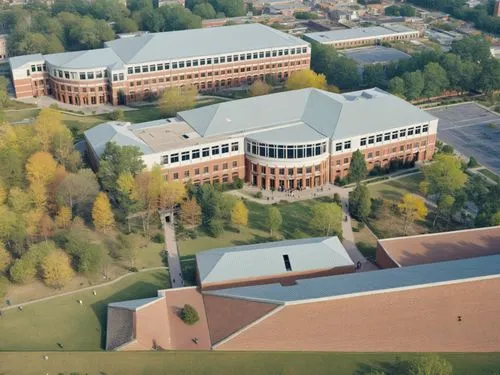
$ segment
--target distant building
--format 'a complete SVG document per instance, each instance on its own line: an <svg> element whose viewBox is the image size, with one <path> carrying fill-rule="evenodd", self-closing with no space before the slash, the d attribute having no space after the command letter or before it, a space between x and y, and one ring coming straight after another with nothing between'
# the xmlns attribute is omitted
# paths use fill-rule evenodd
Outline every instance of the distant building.
<svg viewBox="0 0 500 375"><path fill-rule="evenodd" d="M148 34L109 41L100 49L50 54L43 56L39 54L9 58L13 84L17 98L50 95L64 103L75 105L93 105L105 103L119 104L142 100L159 95L165 88L192 84L202 91L210 91L250 84L255 80L268 76L280 80L285 80L291 71L310 68L310 45L303 40L259 23L248 24L206 29L197 29Z"/></svg>
<svg viewBox="0 0 500 375"><path fill-rule="evenodd" d="M0 61L5 61L8 57L8 52L7 39L8 35L4 34L0 34Z"/></svg>
<svg viewBox="0 0 500 375"><path fill-rule="evenodd" d="M376 64L388 64L397 61L402 60L406 60L411 58L411 56L397 49L380 46L370 46L368 47L364 47L352 49L348 49L341 51L345 56L354 60L359 65L361 72L364 66Z"/></svg>
<svg viewBox="0 0 500 375"><path fill-rule="evenodd" d="M301 2L291 2L293 3L278 4L266 5L264 8L264 12L273 15L293 16L295 12L306 12L311 10L309 6L306 5Z"/></svg>
<svg viewBox="0 0 500 375"><path fill-rule="evenodd" d="M120 39L130 38L135 37L139 37L149 33L149 31L138 31L136 32L124 33L120 33L116 34L117 38Z"/></svg>
<svg viewBox="0 0 500 375"><path fill-rule="evenodd" d="M185 7L185 0L154 0L156 7L159 7L169 5L180 5L183 7Z"/></svg>
<svg viewBox="0 0 500 375"><path fill-rule="evenodd" d="M338 49L358 47L366 45L374 45L386 41L409 40L420 38L418 31L402 25L396 24L385 24L387 25L362 28L357 28L309 33L304 35L304 39L313 42L317 42L322 44L331 45Z"/></svg>
<svg viewBox="0 0 500 375"><path fill-rule="evenodd" d="M357 10L353 9L338 9L330 11L330 16L335 20L340 23L350 21L354 21L359 20L359 13Z"/></svg>

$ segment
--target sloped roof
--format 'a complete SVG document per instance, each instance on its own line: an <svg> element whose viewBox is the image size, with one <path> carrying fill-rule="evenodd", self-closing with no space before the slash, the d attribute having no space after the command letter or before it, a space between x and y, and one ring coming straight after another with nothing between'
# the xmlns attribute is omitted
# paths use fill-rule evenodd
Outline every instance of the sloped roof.
<svg viewBox="0 0 500 375"><path fill-rule="evenodd" d="M128 310L135 311L140 308L152 302L154 302L160 299L163 299L163 297L153 297L151 298L147 298L132 300L125 301L121 302L117 302L108 304L108 307L125 309Z"/></svg>
<svg viewBox="0 0 500 375"><path fill-rule="evenodd" d="M29 55L18 56L10 57L9 59L9 63L11 67L11 69L14 69L19 68L26 64L40 61L44 61L44 57L40 54L31 54Z"/></svg>
<svg viewBox="0 0 500 375"><path fill-rule="evenodd" d="M245 299L255 301L281 304L299 302L312 302L323 299L340 298L358 295L362 293L369 293L420 287L433 284L465 281L469 279L483 277L500 277L500 255L493 255L468 259L389 269L358 273L298 280L292 286L283 286L277 283L208 291L203 293L224 297Z"/></svg>
<svg viewBox="0 0 500 375"><path fill-rule="evenodd" d="M100 49L79 51L73 52L67 52L45 55L45 60L50 64L58 67L70 69L86 69L110 67L110 66L118 68L123 66L120 59L111 48L102 48Z"/></svg>
<svg viewBox="0 0 500 375"><path fill-rule="evenodd" d="M391 24L390 25L367 27L362 27L347 29L324 31L320 32L306 33L304 36L308 39L321 43L326 43L330 42L363 38L369 38L400 33L415 32L416 30L400 25Z"/></svg>
<svg viewBox="0 0 500 375"><path fill-rule="evenodd" d="M130 123L122 122L109 122L100 124L84 132L84 134L97 156L100 157L104 151L105 147L108 142L114 142L120 146L137 146L144 154L148 154L152 152L151 148L144 142L136 136L133 132L128 129Z"/></svg>
<svg viewBox="0 0 500 375"><path fill-rule="evenodd" d="M199 29L194 29L148 34L137 37L113 40L105 43L106 46L112 48L125 64L131 64L200 56L208 56L229 53L246 50L250 51L268 48L275 48L299 45L308 45L308 43L298 38L258 23Z"/></svg>
<svg viewBox="0 0 500 375"><path fill-rule="evenodd" d="M304 123L325 137L339 139L374 132L383 131L416 123L429 121L435 119L435 117L405 101L378 88L367 89L343 94L338 94L316 89L309 88L220 103L187 111L179 112L179 116L202 136L212 136L235 133L251 133L274 127L278 125ZM283 141L287 141L294 134L289 134Z"/></svg>
<svg viewBox="0 0 500 375"><path fill-rule="evenodd" d="M208 283L220 283L237 280L268 277L285 274L286 270L283 256L288 255L293 273L354 265L352 261L337 237L320 237L314 238L281 241L261 244L248 245L217 249L201 252L196 255L201 284Z"/></svg>

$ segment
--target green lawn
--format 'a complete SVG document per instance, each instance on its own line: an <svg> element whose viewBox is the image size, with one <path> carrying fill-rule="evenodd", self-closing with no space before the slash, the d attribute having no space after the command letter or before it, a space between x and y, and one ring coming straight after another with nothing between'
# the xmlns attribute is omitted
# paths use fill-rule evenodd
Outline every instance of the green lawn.
<svg viewBox="0 0 500 375"><path fill-rule="evenodd" d="M116 374L127 375L162 375L167 373L178 375L216 375L228 375L232 374L245 375L313 375L367 375L373 369L381 369L390 370L392 365L397 359L408 360L422 354L392 353L349 353L265 352L261 353L249 352L112 352L108 353L90 352L66 352L46 353L29 352L25 353L0 353L0 370L2 374L9 375L19 374L28 375L42 374L77 375L112 375ZM455 375L491 375L500 368L500 355L487 353L461 354L448 353L440 355L452 363ZM48 360L43 360L43 355L48 355Z"/></svg>
<svg viewBox="0 0 500 375"><path fill-rule="evenodd" d="M100 350L104 346L105 336L107 303L155 296L158 288L164 289L170 286L166 270L158 270L147 272L140 272L129 276L115 283L105 287L97 288L97 296L93 296L92 291L84 291L25 306L22 311L15 309L5 311L0 319L0 351L11 350L58 350L57 342L62 343L65 350ZM0 360L0 373L2 373L2 367L4 363ZM79 299L83 300L83 305L76 303Z"/></svg>
<svg viewBox="0 0 500 375"><path fill-rule="evenodd" d="M270 235L265 223L267 215L267 210L269 206L246 200L246 204L249 210L249 223L248 228L242 228L239 233L233 230L227 230L218 238L214 238L209 236L200 230L197 238L182 240L178 242L180 252L183 257L193 255L200 251L215 248L225 247L264 242L269 241ZM285 239L290 239L319 236L323 235L310 228L309 224L312 217L312 207L322 201L325 201L325 197L314 200L309 200L290 203L282 203L276 204L280 211L282 216L283 222L280 233L274 234Z"/></svg>
<svg viewBox="0 0 500 375"><path fill-rule="evenodd" d="M423 181L423 173L419 173L403 177L395 180L391 180L387 182L375 184L367 184L373 198L381 198L385 199L398 201L402 199L404 194L409 193L420 194L419 188L419 184Z"/></svg>

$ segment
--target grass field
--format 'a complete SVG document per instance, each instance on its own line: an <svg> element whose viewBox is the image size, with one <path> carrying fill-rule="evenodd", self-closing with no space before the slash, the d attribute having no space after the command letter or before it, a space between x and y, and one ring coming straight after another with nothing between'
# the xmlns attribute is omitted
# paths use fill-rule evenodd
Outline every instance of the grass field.
<svg viewBox="0 0 500 375"><path fill-rule="evenodd" d="M372 198L381 198L389 200L394 200L398 201L401 200L405 193L409 193L420 194L419 188L419 184L423 181L423 173L417 173L394 180L377 184L371 184L367 185L370 191Z"/></svg>
<svg viewBox="0 0 500 375"><path fill-rule="evenodd" d="M477 171L485 176L498 183L500 183L500 177L486 168L481 168L483 169L478 169Z"/></svg>
<svg viewBox="0 0 500 375"><path fill-rule="evenodd" d="M232 374L245 375L320 375L324 374L335 375L368 375L372 369L385 369L389 372L395 362L399 359L403 361L413 359L421 354L391 353L311 353L269 352L265 353L241 352L115 352L108 353L88 352L44 353L33 352L29 353L0 353L0 373L4 375L24 375L47 374L72 375L158 375L170 374L181 375L228 375ZM496 354L450 354L439 355L452 363L454 375L493 375L500 367L500 356ZM43 360L43 355L48 355L48 360Z"/></svg>
<svg viewBox="0 0 500 375"><path fill-rule="evenodd" d="M58 350L58 343L62 343L65 350L100 350L103 346L105 338L107 304L113 302L155 296L158 288L164 289L169 286L168 276L166 270L159 270L132 274L108 286L96 288L97 296L93 296L92 290L77 292L72 294L25 306L22 311L15 309L5 311L0 319L0 351L11 350ZM83 300L83 305L76 303L79 299ZM0 361L0 375L1 373L2 361Z"/></svg>
<svg viewBox="0 0 500 375"><path fill-rule="evenodd" d="M249 221L248 228L242 228L240 232L227 230L218 238L213 238L201 231L196 239L190 239L182 240L178 242L180 252L183 257L193 255L200 251L215 248L257 243L269 241L270 234L266 225L267 210L269 206L246 200L246 204L249 210ZM312 217L312 207L322 201L325 201L325 197L314 200L308 200L289 203L282 203L276 204L281 213L283 222L280 233L274 233L273 237L281 237L285 239L291 239L318 236L323 235L310 228L310 221Z"/></svg>
<svg viewBox="0 0 500 375"><path fill-rule="evenodd" d="M377 243L377 239L370 231L366 225L361 229L359 229L359 222L352 218L352 223L354 239L359 250L367 259L371 260L375 260L375 255Z"/></svg>

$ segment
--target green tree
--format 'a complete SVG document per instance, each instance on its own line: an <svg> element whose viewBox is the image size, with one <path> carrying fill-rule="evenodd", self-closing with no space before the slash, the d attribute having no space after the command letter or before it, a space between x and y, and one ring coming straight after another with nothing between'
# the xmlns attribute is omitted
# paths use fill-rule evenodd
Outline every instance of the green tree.
<svg viewBox="0 0 500 375"><path fill-rule="evenodd" d="M380 87L384 88L388 84L384 66L383 64L374 64L372 65L368 65L363 68L363 80L364 84L368 87Z"/></svg>
<svg viewBox="0 0 500 375"><path fill-rule="evenodd" d="M272 206L267 209L266 225L269 229L271 237L272 235L273 237L273 233L277 231L281 228L282 222L282 217L281 213L277 207L272 207Z"/></svg>
<svg viewBox="0 0 500 375"><path fill-rule="evenodd" d="M200 16L192 14L190 10L185 8L181 5L170 5L166 6L163 6L154 11L160 13L163 17L163 31L181 30L188 29L200 28L202 24L202 20Z"/></svg>
<svg viewBox="0 0 500 375"><path fill-rule="evenodd" d="M182 310L181 314L181 318L185 323L189 325L193 325L197 322L199 321L199 317L198 313L194 307L188 304L185 304Z"/></svg>
<svg viewBox="0 0 500 375"><path fill-rule="evenodd" d="M20 259L16 259L11 267L10 266L9 274L11 281L18 284L23 284L33 280L36 274L36 268L33 264L26 260Z"/></svg>
<svg viewBox="0 0 500 375"><path fill-rule="evenodd" d="M353 191L349 195L349 211L353 217L360 221L366 221L371 211L371 202L370 193L366 185L358 183Z"/></svg>
<svg viewBox="0 0 500 375"><path fill-rule="evenodd" d="M116 195L117 191L117 180L121 173L128 172L135 176L146 167L145 166L141 157L142 153L138 147L134 146L119 146L113 142L108 142L103 153L100 158L98 177L104 189Z"/></svg>
<svg viewBox="0 0 500 375"><path fill-rule="evenodd" d="M194 107L196 103L196 98L198 94L196 87L190 85L182 87L171 87L166 89L162 95L159 102L161 111L167 116L172 116L176 115L178 111L186 110Z"/></svg>
<svg viewBox="0 0 500 375"><path fill-rule="evenodd" d="M225 14L226 17L237 17L245 15L245 5L243 0L210 0L210 2L213 6L217 12L221 12Z"/></svg>
<svg viewBox="0 0 500 375"><path fill-rule="evenodd" d="M435 354L429 354L410 361L408 371L408 375L452 375L453 372L451 363Z"/></svg>
<svg viewBox="0 0 500 375"><path fill-rule="evenodd" d="M72 257L72 261L76 270L79 272L90 274L96 273L100 268L103 261L103 249L98 245L90 242L90 237L86 230L72 229L65 237L64 250Z"/></svg>
<svg viewBox="0 0 500 375"><path fill-rule="evenodd" d="M347 177L350 182L354 182L358 183L366 178L367 174L367 168L364 156L360 150L356 150L352 155L349 170L348 176Z"/></svg>
<svg viewBox="0 0 500 375"><path fill-rule="evenodd" d="M224 230L224 224L223 220L215 218L212 218L208 223L208 230L211 235L212 236L216 238L223 234Z"/></svg>
<svg viewBox="0 0 500 375"><path fill-rule="evenodd" d="M405 96L406 89L405 85L405 81L401 78L399 77L395 77L388 81L388 91L394 95L404 98Z"/></svg>
<svg viewBox="0 0 500 375"><path fill-rule="evenodd" d="M10 148L2 148L0 151L0 178L4 187L9 188L15 186L21 186L23 182L24 177L23 164L23 158L21 153L17 150Z"/></svg>
<svg viewBox="0 0 500 375"><path fill-rule="evenodd" d="M193 11L192 9L193 14L197 15L204 19L211 19L216 18L216 12L212 5L208 3L199 3L194 6Z"/></svg>
<svg viewBox="0 0 500 375"><path fill-rule="evenodd" d="M418 71L403 74L402 78L403 78L406 90L405 92L405 96L408 100L412 100L420 98L424 89L425 83L424 77L420 70L416 70Z"/></svg>
<svg viewBox="0 0 500 375"><path fill-rule="evenodd" d="M433 97L438 96L448 87L449 83L446 72L439 64L434 62L435 63L430 63L425 66L423 74L425 83L424 85L424 89L422 93L425 97Z"/></svg>
<svg viewBox="0 0 500 375"><path fill-rule="evenodd" d="M12 262L12 258L9 252L2 246L0 246L0 273L5 272L11 263Z"/></svg>
<svg viewBox="0 0 500 375"><path fill-rule="evenodd" d="M334 203L320 203L313 206L312 211L311 227L318 231L323 233L325 236L336 235L340 237L342 236L342 212L341 207Z"/></svg>

